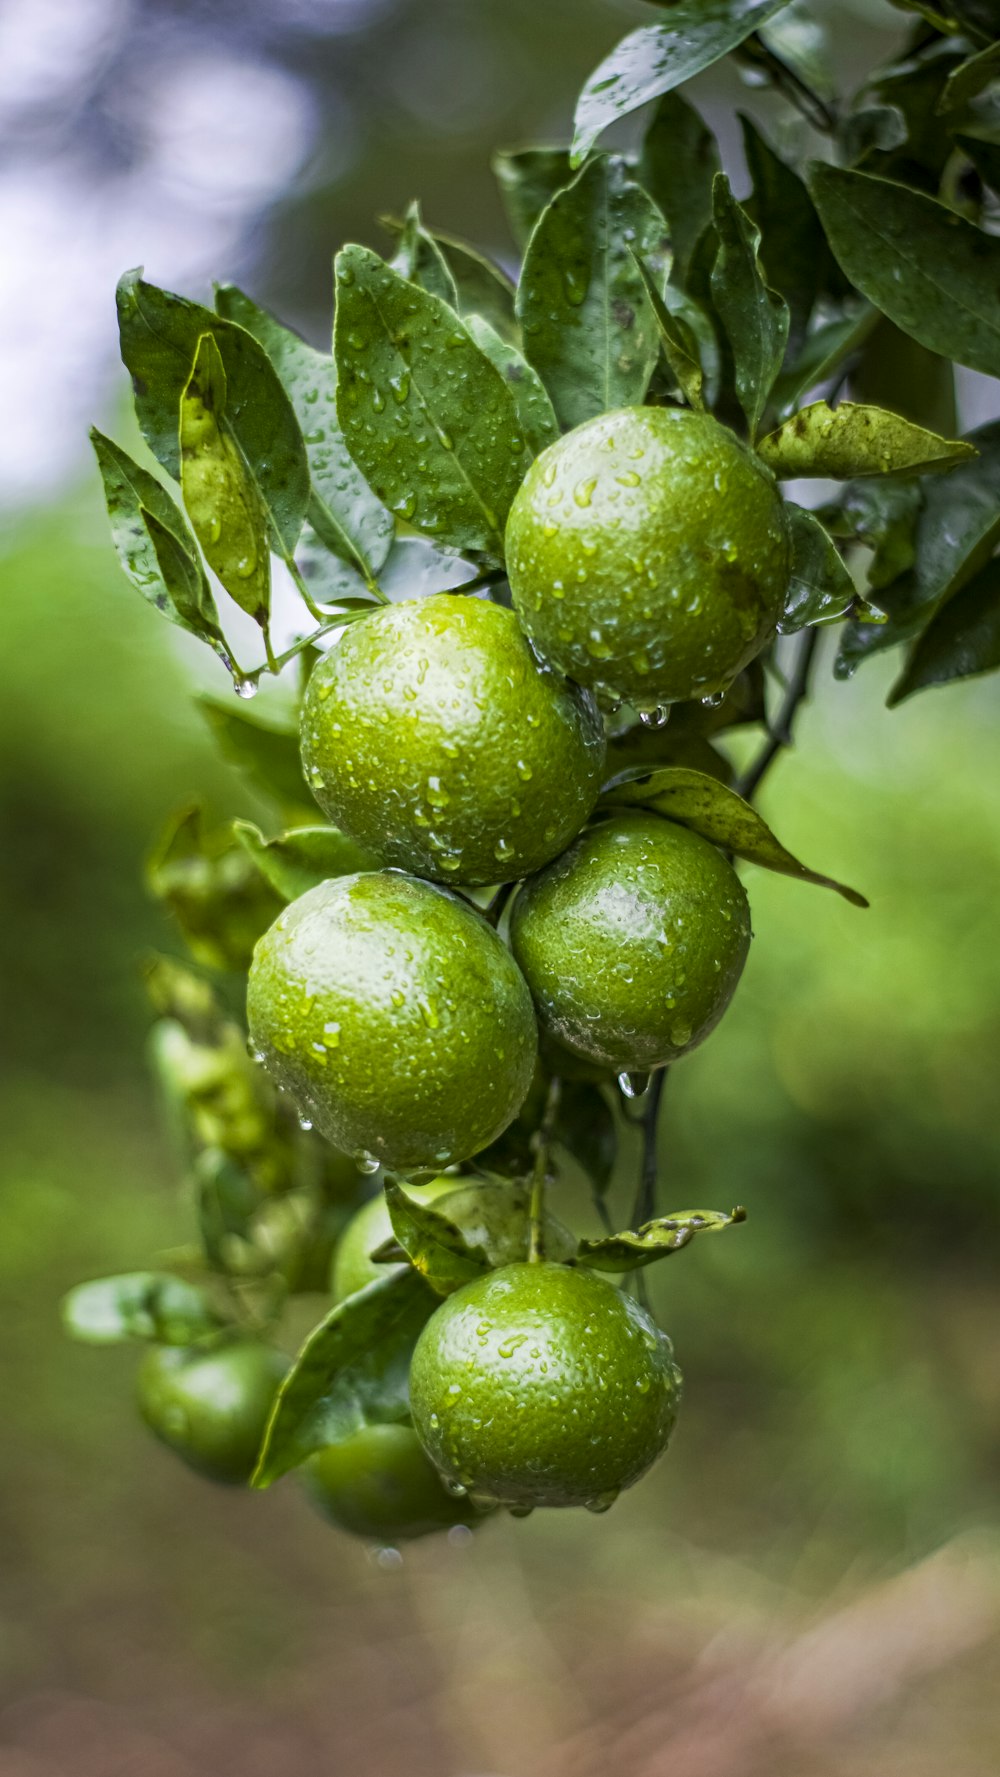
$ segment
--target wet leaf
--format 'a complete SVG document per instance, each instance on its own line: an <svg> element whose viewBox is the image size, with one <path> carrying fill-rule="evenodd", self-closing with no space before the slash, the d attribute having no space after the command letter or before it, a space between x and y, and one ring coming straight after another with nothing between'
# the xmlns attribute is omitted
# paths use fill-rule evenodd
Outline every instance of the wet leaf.
<svg viewBox="0 0 1000 1777"><path fill-rule="evenodd" d="M203 813L199 805L188 805L170 820L147 865L147 883L152 894L165 905L177 922L195 960L205 967L223 970L248 969L255 943L280 912L283 904L229 830L211 834L204 830Z"/></svg>
<svg viewBox="0 0 1000 1777"><path fill-rule="evenodd" d="M316 350L230 283L215 287L218 313L249 331L265 350L295 410L306 450L311 480L309 520L327 548L356 568L365 580L372 580L385 560L394 537L394 520L356 469L340 428L336 410L336 366L332 355Z"/></svg>
<svg viewBox="0 0 1000 1777"><path fill-rule="evenodd" d="M781 633L791 633L809 625L831 621L843 615L855 599L856 591L851 575L832 539L819 521L809 512L789 502L786 507L792 525L793 555L789 588L779 627Z"/></svg>
<svg viewBox="0 0 1000 1777"><path fill-rule="evenodd" d="M1000 81L1000 41L991 44L976 54L963 61L949 73L936 108L940 114L962 109L995 81Z"/></svg>
<svg viewBox="0 0 1000 1777"><path fill-rule="evenodd" d="M409 1197L399 1184L389 1179L385 1186L385 1195L396 1241L406 1254L415 1270L422 1276L438 1296L446 1296L482 1273L489 1265L488 1254L481 1248L469 1243L464 1232L441 1211L430 1204L422 1204Z"/></svg>
<svg viewBox="0 0 1000 1777"><path fill-rule="evenodd" d="M520 424L532 453L537 455L560 436L559 424L544 384L516 347L506 342L486 320L476 315L470 315L466 322L470 334L477 345L501 373L508 385L516 407Z"/></svg>
<svg viewBox="0 0 1000 1777"><path fill-rule="evenodd" d="M380 863L360 846L333 827L321 825L297 827L271 840L266 839L256 826L247 821L233 821L233 833L271 886L284 901L292 901L323 881L339 876L378 869Z"/></svg>
<svg viewBox="0 0 1000 1777"><path fill-rule="evenodd" d="M524 336L524 354L544 382L561 425L570 428L600 413L643 401L658 352L658 335L634 255L666 265L666 230L663 218L618 157L599 156L587 164L569 187L557 193L538 221L527 250L516 302Z"/></svg>
<svg viewBox="0 0 1000 1777"><path fill-rule="evenodd" d="M715 231L718 239L718 252L711 274L712 298L732 349L736 393L753 438L781 367L788 337L789 311L783 297L766 285L758 256L760 232L733 197L725 174L717 174L713 187Z"/></svg>
<svg viewBox="0 0 1000 1777"><path fill-rule="evenodd" d="M574 175L567 150L560 148L534 147L512 152L499 152L493 156L492 165L513 237L519 249L524 250L539 216L558 190L571 182Z"/></svg>
<svg viewBox="0 0 1000 1777"><path fill-rule="evenodd" d="M458 294L455 281L436 241L423 226L419 204L415 200L408 208L398 234L396 252L390 264L399 275L445 302L457 312L458 308Z"/></svg>
<svg viewBox="0 0 1000 1777"><path fill-rule="evenodd" d="M155 456L176 480L180 477L179 422L180 402L202 334L213 334L227 377L230 425L245 461L256 482L268 517L274 547L286 558L291 555L300 534L310 498L309 464L294 408L264 350L253 336L207 309L143 281L137 270L125 274L118 285L118 310L122 357L132 376L136 410L141 429Z"/></svg>
<svg viewBox="0 0 1000 1777"><path fill-rule="evenodd" d="M267 543L265 510L227 420L227 381L219 350L211 333L200 337L191 374L182 395L180 411L181 483L185 506L210 566L235 602L266 629L270 610L270 560Z"/></svg>
<svg viewBox="0 0 1000 1777"><path fill-rule="evenodd" d="M235 699L226 704L203 694L197 701L223 756L248 776L255 790L277 804L286 812L307 810L314 814L314 805L302 774L297 731L268 725L248 715Z"/></svg>
<svg viewBox="0 0 1000 1777"><path fill-rule="evenodd" d="M789 347L793 354L798 351L823 282L828 250L818 215L803 181L779 156L750 118L740 115L744 150L754 189L744 208L761 234L761 257L767 283L786 300L790 314Z"/></svg>
<svg viewBox="0 0 1000 1777"><path fill-rule="evenodd" d="M625 1231L599 1239L581 1241L577 1263L595 1269L614 1272L631 1271L666 1257L688 1244L700 1232L719 1232L745 1221L747 1210L738 1206L728 1213L699 1210L681 1211L643 1224L637 1232Z"/></svg>
<svg viewBox="0 0 1000 1777"><path fill-rule="evenodd" d="M228 653L211 590L199 557L197 545L184 516L161 483L94 427L90 435L101 473L114 546L127 577L146 600L177 625L202 638L228 661Z"/></svg>
<svg viewBox="0 0 1000 1777"><path fill-rule="evenodd" d="M479 549L502 561L504 519L530 461L509 386L446 304L404 281L367 249L350 245L337 255L337 313L335 331L340 422L355 461L387 506L417 529L452 547Z"/></svg>
<svg viewBox="0 0 1000 1777"><path fill-rule="evenodd" d="M975 447L966 441L947 440L883 408L846 402L834 409L822 400L799 411L757 444L760 456L780 479L819 477L839 479L898 473L914 474L948 470L975 457Z"/></svg>
<svg viewBox="0 0 1000 1777"><path fill-rule="evenodd" d="M252 1484L264 1489L316 1451L369 1423L405 1423L409 1413L408 1380L410 1356L418 1334L435 1307L438 1300L414 1270L401 1270L364 1288L334 1308L310 1334L279 1390Z"/></svg>
<svg viewBox="0 0 1000 1777"><path fill-rule="evenodd" d="M135 1341L184 1346L219 1330L222 1323L198 1288L167 1273L148 1271L114 1276L81 1284L69 1292L62 1302L62 1324L72 1337L84 1343L107 1344Z"/></svg>
<svg viewBox="0 0 1000 1777"><path fill-rule="evenodd" d="M939 610L915 643L902 674L890 692L888 702L891 708L922 689L1000 670L1000 559L994 559L967 585Z"/></svg>
<svg viewBox="0 0 1000 1777"><path fill-rule="evenodd" d="M992 376L1000 376L1000 306L996 300L1000 277L1000 242L933 198L881 178L814 162L808 184L835 256L850 281L903 331L931 350Z"/></svg>
<svg viewBox="0 0 1000 1777"><path fill-rule="evenodd" d="M514 345L519 337L514 311L515 288L510 278L494 261L464 240L437 230L429 230L454 283L459 314L467 321L477 316L488 324L506 341Z"/></svg>
<svg viewBox="0 0 1000 1777"><path fill-rule="evenodd" d="M713 843L747 861L803 881L832 888L855 906L866 907L869 903L858 892L801 864L777 839L757 811L734 791L707 775L685 768L668 768L636 781L626 781L610 785L602 796L600 807L644 807L694 830Z"/></svg>
<svg viewBox="0 0 1000 1777"><path fill-rule="evenodd" d="M673 253L672 278L683 287L689 258L699 237L712 218L712 182L721 165L715 139L696 110L678 92L669 92L660 99L644 138L636 177L666 219Z"/></svg>
<svg viewBox="0 0 1000 1777"><path fill-rule="evenodd" d="M664 23L638 28L623 39L587 80L577 105L572 156L578 166L605 128L650 100L671 91L727 54L781 10L787 0L677 0Z"/></svg>
<svg viewBox="0 0 1000 1777"><path fill-rule="evenodd" d="M640 259L635 259L656 323L665 357L678 387L690 406L698 411L706 407L702 391L704 382L699 342L682 308L676 313L669 308L652 273Z"/></svg>

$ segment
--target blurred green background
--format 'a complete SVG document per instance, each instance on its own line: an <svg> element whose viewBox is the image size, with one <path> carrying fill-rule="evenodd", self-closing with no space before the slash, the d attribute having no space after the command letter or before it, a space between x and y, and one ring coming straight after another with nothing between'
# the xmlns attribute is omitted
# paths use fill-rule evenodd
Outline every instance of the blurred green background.
<svg viewBox="0 0 1000 1777"><path fill-rule="evenodd" d="M766 1772L986 1777L1000 1756L995 1666L1000 1632L1000 1323L998 1319L1000 731L996 680L930 693L889 714L880 665L834 686L826 662L795 753L777 766L762 800L788 846L871 896L866 914L821 891L747 870L757 938L740 994L718 1034L673 1080L663 1139L662 1206L748 1204L748 1225L651 1273L656 1309L674 1336L688 1385L683 1420L668 1459L606 1517L560 1513L489 1525L467 1545L434 1538L388 1569L312 1515L290 1480L268 1495L229 1495L196 1481L146 1438L131 1409L133 1355L71 1347L58 1328L59 1296L79 1278L134 1267L190 1234L142 1056L148 1020L135 962L144 947L174 944L142 892L140 863L156 826L194 790L220 815L242 811L242 789L214 754L189 692L202 669L137 599L117 570L83 440L86 417L114 421L123 396L113 365L112 275L144 257L151 276L200 296L210 276L236 277L322 339L332 246L347 236L379 241L372 217L420 193L431 221L509 252L487 162L492 145L564 134L576 86L618 35L649 12L603 0L464 5L397 0L123 6L14 0L7 31L0 137L13 149L0 198L41 260L9 273L0 304L25 306L5 450L0 727L4 827L0 1218L2 1451L0 1466L0 1777L192 1777L335 1771L510 1777L619 1770L651 1777L756 1777ZM898 13L860 1L825 8L835 61L857 70L902 39ZM728 70L698 83L697 98L732 151L734 103L776 122L772 107ZM989 392L963 386L969 420L989 412ZM59 283L61 242L80 276Z"/></svg>

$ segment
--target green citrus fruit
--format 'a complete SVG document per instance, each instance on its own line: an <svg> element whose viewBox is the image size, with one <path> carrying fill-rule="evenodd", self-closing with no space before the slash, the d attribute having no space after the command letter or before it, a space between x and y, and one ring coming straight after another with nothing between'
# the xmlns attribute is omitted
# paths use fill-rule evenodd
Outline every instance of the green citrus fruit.
<svg viewBox="0 0 1000 1777"><path fill-rule="evenodd" d="M507 526L507 564L515 609L532 644L549 664L610 700L626 700L641 710L720 692L773 637L790 575L790 530L780 493L770 472L735 435L710 416L680 409L643 407L608 413L580 426L544 451L531 467L512 505Z"/></svg>
<svg viewBox="0 0 1000 1777"><path fill-rule="evenodd" d="M384 1193L380 1190L348 1220L335 1246L330 1276L330 1287L335 1304L373 1282L405 1267L374 1263L370 1255L393 1237L393 1230ZM433 1179L423 1186L407 1185L407 1194L421 1202L430 1202L444 1193L454 1191L457 1181L453 1176Z"/></svg>
<svg viewBox="0 0 1000 1777"><path fill-rule="evenodd" d="M418 1436L449 1487L466 1489L474 1497L519 1507L586 1505L601 1510L648 1468L665 1447L675 1420L681 1385L670 1342L641 1307L598 1274L547 1262L514 1264L485 1274L447 1298L424 1327L414 1351L410 1373L411 1407Z"/></svg>
<svg viewBox="0 0 1000 1777"><path fill-rule="evenodd" d="M398 1170L445 1166L475 1154L507 1127L527 1093L536 1060L537 1033L530 995L510 952L486 921L465 901L400 872L343 876L320 884L289 905L257 945L249 976L248 1017L252 1042L281 1086L290 1091L302 1113L331 1143L371 1166L373 1159Z"/></svg>
<svg viewBox="0 0 1000 1777"><path fill-rule="evenodd" d="M751 938L749 907L741 882L719 851L704 838L673 822L639 811L624 811L585 832L563 856L525 884L512 908L511 945L534 997L542 1026L568 1049L617 1072L644 1071L667 1063L701 1043L722 1017L742 972Z"/></svg>
<svg viewBox="0 0 1000 1777"><path fill-rule="evenodd" d="M582 827L598 796L605 760L605 737L593 699L537 663L512 612L487 601L443 594L386 607L350 628L313 670L302 708L301 735L305 774L323 810L337 826L370 849L380 861L433 879L477 886L520 878L556 856Z"/></svg>
<svg viewBox="0 0 1000 1777"><path fill-rule="evenodd" d="M415 1538L462 1523L473 1525L480 1515L463 1499L448 1493L409 1424L364 1426L340 1442L319 1452L305 1463L300 1472L309 1499L327 1519L346 1532L383 1542Z"/></svg>
<svg viewBox="0 0 1000 1777"><path fill-rule="evenodd" d="M277 1389L289 1367L285 1355L259 1341L243 1340L207 1350L156 1345L145 1357L138 1373L138 1404L143 1418L153 1432L192 1468L215 1481L245 1485L253 1471Z"/></svg>

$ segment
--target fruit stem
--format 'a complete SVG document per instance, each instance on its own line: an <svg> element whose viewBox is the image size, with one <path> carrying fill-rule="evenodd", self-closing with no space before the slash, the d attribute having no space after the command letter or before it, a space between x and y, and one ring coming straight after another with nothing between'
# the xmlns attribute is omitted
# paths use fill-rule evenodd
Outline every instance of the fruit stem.
<svg viewBox="0 0 1000 1777"><path fill-rule="evenodd" d="M642 1139L638 1186L630 1225L636 1230L653 1217L656 1207L657 1161L657 1143L659 1119L669 1068L665 1066L653 1075L643 1103L640 1124Z"/></svg>
<svg viewBox="0 0 1000 1777"><path fill-rule="evenodd" d="M820 629L814 625L801 633L795 664L779 709L773 722L768 724L768 736L762 748L735 787L739 795L749 802L760 786L767 772L781 752L792 744L794 723L800 707L810 694L810 680L820 637Z"/></svg>
<svg viewBox="0 0 1000 1777"><path fill-rule="evenodd" d="M559 1107L561 1088L559 1076L554 1076L550 1082L543 1117L532 1141L534 1152L529 1215L529 1239L528 1262L536 1263L544 1260L544 1215L549 1156L554 1126Z"/></svg>

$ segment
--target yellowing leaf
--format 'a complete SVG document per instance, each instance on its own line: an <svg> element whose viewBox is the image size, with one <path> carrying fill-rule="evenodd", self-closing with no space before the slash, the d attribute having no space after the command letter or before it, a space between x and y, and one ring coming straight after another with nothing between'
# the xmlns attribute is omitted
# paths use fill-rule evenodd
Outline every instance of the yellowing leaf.
<svg viewBox="0 0 1000 1777"><path fill-rule="evenodd" d="M234 601L264 627L267 623L270 603L270 564L265 513L256 488L226 420L227 378L219 350L212 333L200 336L191 374L182 396L180 410L181 481L185 507L208 562Z"/></svg>
<svg viewBox="0 0 1000 1777"><path fill-rule="evenodd" d="M975 446L959 440L948 440L880 407L843 402L834 410L824 401L817 401L795 414L758 443L758 454L779 478L819 477L845 479L882 474L946 471L975 456Z"/></svg>

